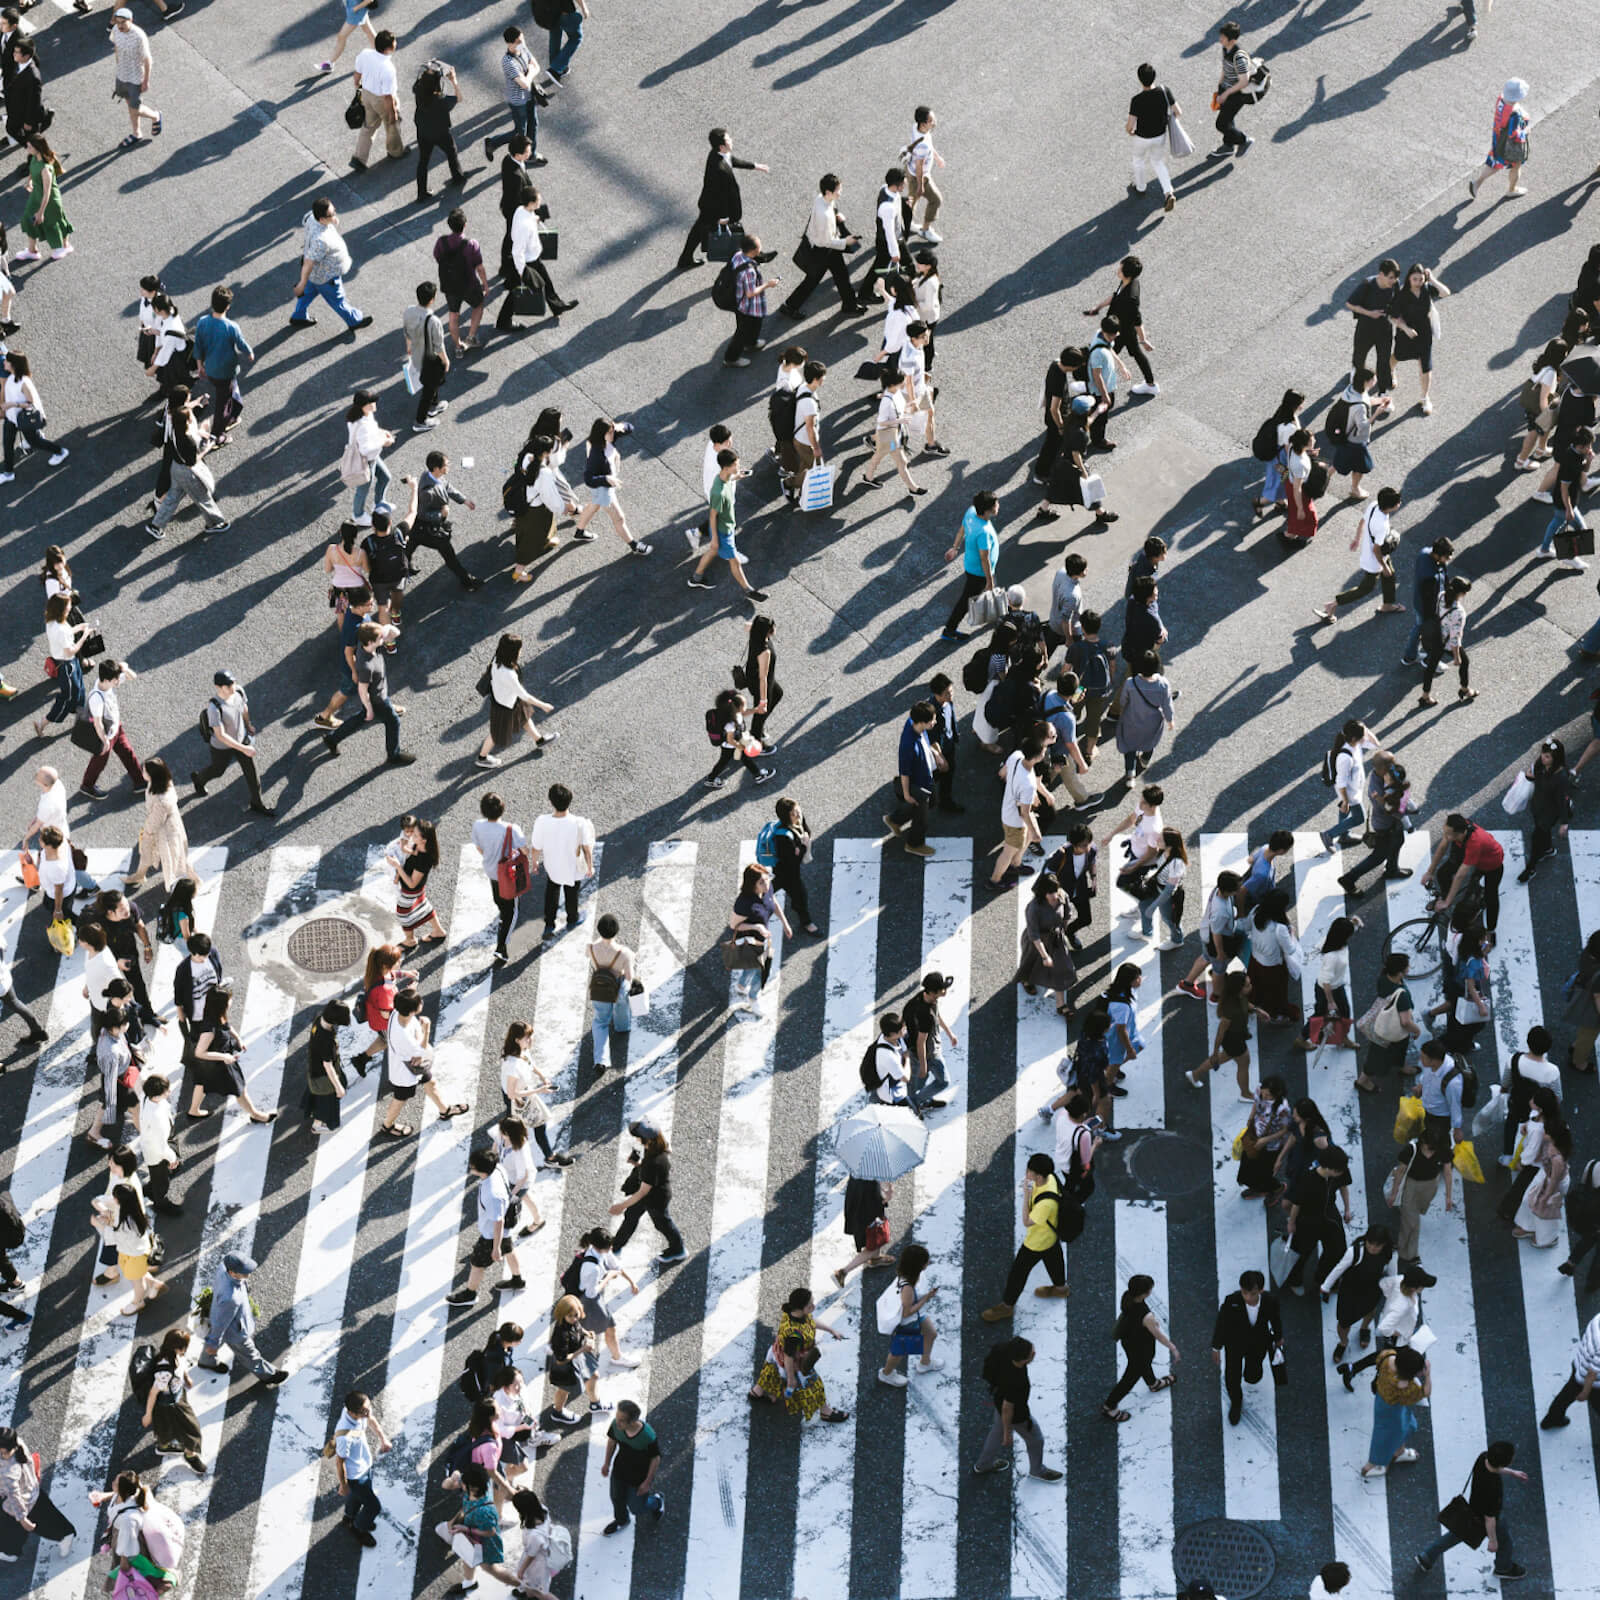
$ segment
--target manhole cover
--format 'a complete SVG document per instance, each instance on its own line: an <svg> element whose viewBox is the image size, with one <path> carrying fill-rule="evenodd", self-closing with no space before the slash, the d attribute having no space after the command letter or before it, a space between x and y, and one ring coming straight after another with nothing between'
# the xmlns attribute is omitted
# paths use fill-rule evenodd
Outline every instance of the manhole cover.
<svg viewBox="0 0 1600 1600"><path fill-rule="evenodd" d="M1264 1535L1248 1523L1218 1519L1186 1527L1177 1534L1173 1554L1175 1573L1179 1584L1185 1586L1197 1580L1205 1580L1224 1600L1250 1600L1266 1588L1275 1575L1275 1551Z"/></svg>
<svg viewBox="0 0 1600 1600"><path fill-rule="evenodd" d="M363 961L367 950L367 936L356 922L340 917L318 917L305 922L290 935L286 946L289 959L303 970L317 974L338 974Z"/></svg>
<svg viewBox="0 0 1600 1600"><path fill-rule="evenodd" d="M1126 1157L1129 1172L1146 1191L1157 1196L1174 1197L1193 1193L1210 1186L1213 1177L1209 1151L1195 1142L1171 1133L1158 1133L1136 1139Z"/></svg>

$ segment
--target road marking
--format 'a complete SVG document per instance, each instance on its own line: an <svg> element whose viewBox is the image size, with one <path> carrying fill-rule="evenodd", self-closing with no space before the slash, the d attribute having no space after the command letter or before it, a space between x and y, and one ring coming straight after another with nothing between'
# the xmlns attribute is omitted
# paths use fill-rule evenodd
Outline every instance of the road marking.
<svg viewBox="0 0 1600 1600"><path fill-rule="evenodd" d="M1164 1001L1158 944L1145 941L1139 931L1139 902L1117 886L1114 865L1124 835L1114 837L1099 866L1106 878L1110 917L1110 972L1113 977L1122 963L1136 965L1144 977L1137 993L1136 1018L1144 1048L1138 1058L1125 1066L1123 1085L1128 1091L1115 1112L1118 1129L1164 1129L1166 1120L1161 1016ZM1158 915L1155 925L1158 936L1164 933L1164 924Z"/></svg>

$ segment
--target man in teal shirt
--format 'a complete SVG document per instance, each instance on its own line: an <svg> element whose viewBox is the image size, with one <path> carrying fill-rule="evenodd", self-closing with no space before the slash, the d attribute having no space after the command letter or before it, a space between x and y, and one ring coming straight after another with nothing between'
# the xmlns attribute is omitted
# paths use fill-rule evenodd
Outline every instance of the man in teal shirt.
<svg viewBox="0 0 1600 1600"><path fill-rule="evenodd" d="M995 569L1000 545L992 519L999 506L997 494L981 490L974 497L971 508L964 514L960 542L947 550L944 560L952 561L959 550L963 556L964 585L950 613L941 636L945 641L959 642L968 637L960 628L970 601L978 593L995 588Z"/></svg>
<svg viewBox="0 0 1600 1600"><path fill-rule="evenodd" d="M194 350L214 397L215 443L219 446L228 443L227 429L242 413L243 407L236 377L243 362L254 360L254 353L238 324L227 315L233 299L233 290L220 285L211 292L211 310L197 321L193 334Z"/></svg>

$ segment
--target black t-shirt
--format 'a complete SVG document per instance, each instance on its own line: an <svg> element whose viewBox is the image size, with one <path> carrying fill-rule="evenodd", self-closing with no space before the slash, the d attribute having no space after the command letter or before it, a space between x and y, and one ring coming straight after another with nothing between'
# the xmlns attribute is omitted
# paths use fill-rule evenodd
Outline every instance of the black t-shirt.
<svg viewBox="0 0 1600 1600"><path fill-rule="evenodd" d="M1142 324L1142 315L1140 307L1140 281L1136 278L1120 284L1110 297L1108 314L1117 320L1120 328L1126 333Z"/></svg>
<svg viewBox="0 0 1600 1600"><path fill-rule="evenodd" d="M770 634L765 644L758 650L753 645L748 649L745 666L749 695L753 704L758 703L761 697L761 683L759 669L759 657L764 654L769 657L767 665L767 688L769 699L774 688L777 684L777 653Z"/></svg>
<svg viewBox="0 0 1600 1600"><path fill-rule="evenodd" d="M1063 410L1065 414L1066 388L1070 374L1062 368L1058 361L1052 361L1047 369L1044 382L1045 408L1047 419L1051 416L1051 402L1060 399L1063 403Z"/></svg>
<svg viewBox="0 0 1600 1600"><path fill-rule="evenodd" d="M1576 449L1568 449L1558 453L1557 464L1557 485L1566 484L1573 499L1575 504L1581 484L1590 464L1589 460Z"/></svg>
<svg viewBox="0 0 1600 1600"><path fill-rule="evenodd" d="M1150 1313L1146 1303L1120 1312L1116 1324L1116 1338L1132 1362L1150 1361L1154 1356L1157 1341L1145 1322Z"/></svg>
<svg viewBox="0 0 1600 1600"><path fill-rule="evenodd" d="M1377 277L1373 276L1365 280L1349 298L1349 304L1369 311L1389 313L1399 289L1398 281L1393 287L1385 288L1379 283ZM1360 320L1372 321L1371 317Z"/></svg>
<svg viewBox="0 0 1600 1600"><path fill-rule="evenodd" d="M414 122L416 132L419 138L437 143L447 140L451 134L451 114L458 100L454 94L443 93L435 96L418 96L415 103Z"/></svg>
<svg viewBox="0 0 1600 1600"><path fill-rule="evenodd" d="M650 1201L660 1200L664 1202L670 1199L670 1157L663 1152L644 1155L636 1168L641 1186L647 1184L651 1187Z"/></svg>
<svg viewBox="0 0 1600 1600"><path fill-rule="evenodd" d="M1474 1464L1467 1498L1471 1509L1481 1517L1498 1517L1503 1506L1503 1480L1501 1475L1491 1470L1485 1453L1478 1457Z"/></svg>
<svg viewBox="0 0 1600 1600"><path fill-rule="evenodd" d="M647 1424L642 1424L638 1433L630 1439L620 1419L615 1419L608 1430L607 1437L618 1444L612 1469L623 1482L633 1487L641 1486L649 1472L651 1461L661 1454L653 1429Z"/></svg>
<svg viewBox="0 0 1600 1600"><path fill-rule="evenodd" d="M1013 1424L1024 1424L1032 1422L1028 1404L1031 1384L1026 1367L1020 1367L1008 1362L1000 1379L993 1389L994 1404L997 1411L1009 1400L1013 1407Z"/></svg>
<svg viewBox="0 0 1600 1600"><path fill-rule="evenodd" d="M1442 1170L1442 1161L1436 1156L1430 1156L1422 1152L1414 1140L1401 1149L1397 1163L1404 1169L1409 1168L1409 1178L1418 1181L1424 1181L1437 1177Z"/></svg>
<svg viewBox="0 0 1600 1600"><path fill-rule="evenodd" d="M1129 106L1129 114L1135 121L1134 135L1140 138L1154 138L1163 136L1167 133L1168 111L1171 100L1170 92L1159 84L1134 94Z"/></svg>
<svg viewBox="0 0 1600 1600"><path fill-rule="evenodd" d="M387 698L386 664L380 649L375 649L369 652L363 648L357 651L355 666L355 677L358 685L366 684L372 704L376 707L379 702Z"/></svg>
<svg viewBox="0 0 1600 1600"><path fill-rule="evenodd" d="M1391 312L1405 322L1412 338L1431 343L1432 335L1430 314L1435 297L1426 286L1420 294L1413 294L1403 284L1396 292Z"/></svg>
<svg viewBox="0 0 1600 1600"><path fill-rule="evenodd" d="M917 1038L923 1034L936 1035L938 1027L933 1004L920 992L903 1007L902 1016L906 1031L908 1049L914 1052Z"/></svg>

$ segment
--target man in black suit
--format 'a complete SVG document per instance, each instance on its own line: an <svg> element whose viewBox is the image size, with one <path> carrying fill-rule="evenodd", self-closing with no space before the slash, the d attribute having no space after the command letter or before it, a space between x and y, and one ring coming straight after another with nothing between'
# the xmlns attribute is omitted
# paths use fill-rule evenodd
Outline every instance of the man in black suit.
<svg viewBox="0 0 1600 1600"><path fill-rule="evenodd" d="M1239 1290L1226 1296L1219 1309L1212 1338L1213 1363L1221 1367L1226 1354L1225 1385L1230 1401L1228 1423L1237 1425L1242 1413L1241 1380L1254 1384L1263 1380L1264 1364L1272 1353L1282 1348L1283 1336L1278 1297L1265 1289L1266 1279L1260 1271L1248 1270L1240 1275Z"/></svg>
<svg viewBox="0 0 1600 1600"><path fill-rule="evenodd" d="M695 252L706 244L712 230L720 223L730 224L736 237L741 231L742 199L735 169L769 172L768 166L732 156L731 136L725 128L712 128L709 133L710 151L706 160L702 187L697 203L697 217L676 265L682 271L701 264Z"/></svg>
<svg viewBox="0 0 1600 1600"><path fill-rule="evenodd" d="M525 192L535 186L528 166L533 150L532 142L527 135L516 135L510 140L507 155L503 158L500 171L501 179L500 208L505 225L500 258L500 275L508 285L518 276L511 254L511 226L513 216L524 202Z"/></svg>

